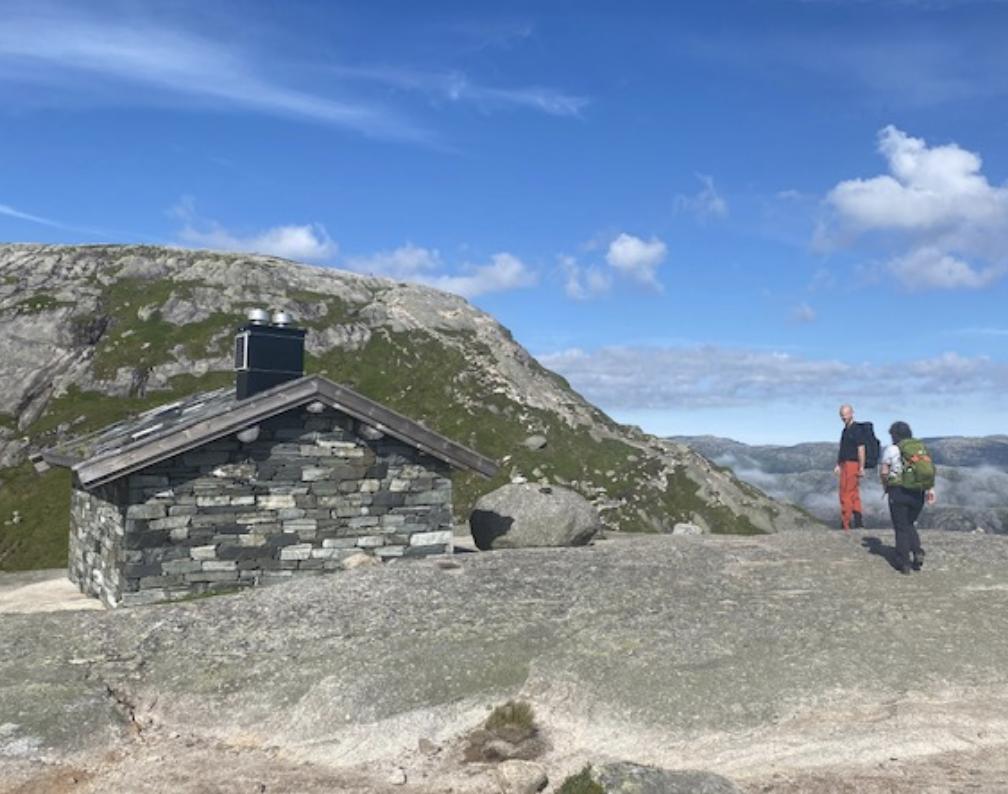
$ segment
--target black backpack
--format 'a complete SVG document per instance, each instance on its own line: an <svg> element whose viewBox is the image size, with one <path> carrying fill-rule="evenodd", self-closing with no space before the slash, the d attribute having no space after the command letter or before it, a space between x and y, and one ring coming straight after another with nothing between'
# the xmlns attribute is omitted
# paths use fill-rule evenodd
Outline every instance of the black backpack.
<svg viewBox="0 0 1008 794"><path fill-rule="evenodd" d="M859 424L865 448L865 469L876 469L880 455L880 440L875 436L872 422L861 422Z"/></svg>

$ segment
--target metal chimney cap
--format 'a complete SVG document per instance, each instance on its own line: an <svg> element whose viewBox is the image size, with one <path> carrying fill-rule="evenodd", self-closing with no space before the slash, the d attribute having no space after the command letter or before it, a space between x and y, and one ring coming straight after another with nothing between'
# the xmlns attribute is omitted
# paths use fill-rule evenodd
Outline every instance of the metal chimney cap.
<svg viewBox="0 0 1008 794"><path fill-rule="evenodd" d="M265 325L269 323L270 319L269 313L263 309L252 309L248 311L247 318L252 324L261 325Z"/></svg>
<svg viewBox="0 0 1008 794"><path fill-rule="evenodd" d="M293 318L287 311L276 311L272 317L272 325L280 327L285 327L292 324Z"/></svg>

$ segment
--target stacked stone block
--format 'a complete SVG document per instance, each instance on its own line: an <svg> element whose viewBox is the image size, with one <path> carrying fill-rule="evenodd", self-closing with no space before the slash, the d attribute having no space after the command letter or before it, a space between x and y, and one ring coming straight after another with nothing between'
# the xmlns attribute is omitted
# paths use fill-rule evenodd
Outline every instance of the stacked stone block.
<svg viewBox="0 0 1008 794"><path fill-rule="evenodd" d="M71 545L71 576L83 590L110 605L135 605L217 590L237 588L339 569L348 556L362 552L384 559L445 553L452 549L451 482L449 465L400 441L359 426L355 419L327 407L316 413L302 407L261 422L257 440L245 444L233 436L214 441L87 493L75 488Z"/></svg>
<svg viewBox="0 0 1008 794"><path fill-rule="evenodd" d="M123 588L123 564L125 560L125 526L126 480L120 480L88 492L75 485L71 497L71 529L69 547L69 577L87 595L98 598L107 604L115 604Z"/></svg>

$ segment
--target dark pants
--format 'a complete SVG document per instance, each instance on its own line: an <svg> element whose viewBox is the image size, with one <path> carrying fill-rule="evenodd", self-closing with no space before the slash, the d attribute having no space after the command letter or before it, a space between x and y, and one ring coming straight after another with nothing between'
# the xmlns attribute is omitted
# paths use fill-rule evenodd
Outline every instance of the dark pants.
<svg viewBox="0 0 1008 794"><path fill-rule="evenodd" d="M896 557L895 562L897 568L909 567L912 562L912 555L919 555L921 551L920 540L915 524L924 506L925 496L924 492L905 489L898 486L891 486L888 491L890 512L895 532Z"/></svg>

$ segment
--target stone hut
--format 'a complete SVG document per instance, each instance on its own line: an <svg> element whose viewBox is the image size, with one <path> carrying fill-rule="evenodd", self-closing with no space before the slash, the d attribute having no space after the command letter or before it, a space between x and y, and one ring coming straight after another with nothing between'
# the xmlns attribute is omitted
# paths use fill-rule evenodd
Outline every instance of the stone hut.
<svg viewBox="0 0 1008 794"><path fill-rule="evenodd" d="M349 556L363 552L382 560L446 553L452 551L452 466L491 477L497 469L492 461L347 388L319 376L300 376L298 363L282 372L255 369L257 331L266 336L278 329L260 320L243 328L237 342L238 388L194 395L46 452L47 461L73 468L69 576L83 591L110 606L142 604L218 590L227 590L341 569ZM302 358L304 331L280 327L278 337L300 338Z"/></svg>

